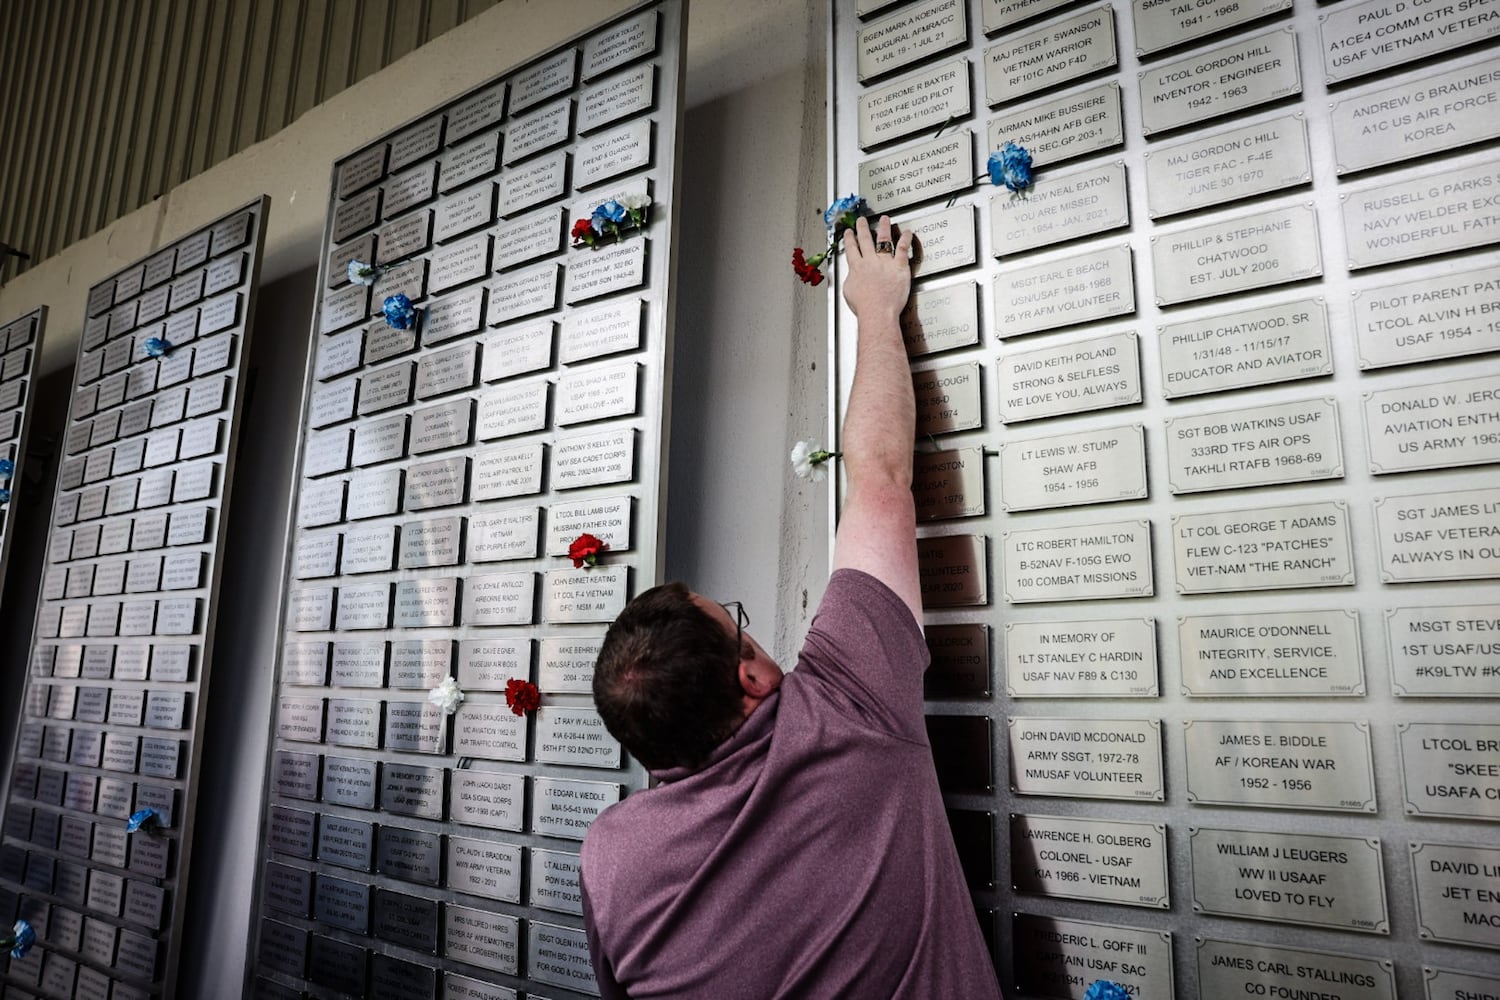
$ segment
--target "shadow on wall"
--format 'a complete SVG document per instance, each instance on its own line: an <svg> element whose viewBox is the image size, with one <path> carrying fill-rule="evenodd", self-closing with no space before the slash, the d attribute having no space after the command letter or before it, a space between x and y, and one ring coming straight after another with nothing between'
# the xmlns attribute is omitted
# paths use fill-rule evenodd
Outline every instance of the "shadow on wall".
<svg viewBox="0 0 1500 1000"><path fill-rule="evenodd" d="M260 810L271 721L279 604L287 538L286 525L317 272L311 267L259 287L230 502L230 510L215 625L213 662L204 724L187 911L191 916L184 933L178 993L186 998L239 996L251 923L255 862L260 840Z"/></svg>

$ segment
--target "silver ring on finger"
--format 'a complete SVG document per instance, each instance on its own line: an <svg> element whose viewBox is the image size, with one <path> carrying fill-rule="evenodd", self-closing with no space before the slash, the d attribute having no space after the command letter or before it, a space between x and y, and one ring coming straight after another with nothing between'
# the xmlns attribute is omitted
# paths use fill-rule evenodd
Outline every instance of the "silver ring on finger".
<svg viewBox="0 0 1500 1000"><path fill-rule="evenodd" d="M895 244L889 240L883 240L876 243L874 247L876 253L887 253L893 256L895 255Z"/></svg>

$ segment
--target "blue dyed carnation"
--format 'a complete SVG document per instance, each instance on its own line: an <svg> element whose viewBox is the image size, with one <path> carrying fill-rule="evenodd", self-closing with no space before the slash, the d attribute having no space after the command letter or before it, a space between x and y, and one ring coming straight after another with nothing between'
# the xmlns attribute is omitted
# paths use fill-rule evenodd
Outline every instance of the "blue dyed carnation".
<svg viewBox="0 0 1500 1000"><path fill-rule="evenodd" d="M7 503L11 500L11 491L6 488L0 488L0 504Z"/></svg>
<svg viewBox="0 0 1500 1000"><path fill-rule="evenodd" d="M412 329L415 325L417 313L411 301L406 295L398 293L385 298L383 305L383 314L388 325L394 328L402 330Z"/></svg>
<svg viewBox="0 0 1500 1000"><path fill-rule="evenodd" d="M10 459L0 459L0 479L8 479L13 476L15 467L14 462Z"/></svg>
<svg viewBox="0 0 1500 1000"><path fill-rule="evenodd" d="M824 212L825 226L831 231L837 229L840 225L852 227L860 215L868 213L868 208L863 198L859 194L852 193L834 201Z"/></svg>
<svg viewBox="0 0 1500 1000"><path fill-rule="evenodd" d="M17 959L23 959L27 954L36 941L36 935L34 930L27 920L22 919L16 921L13 927L12 942L10 953L11 957Z"/></svg>
<svg viewBox="0 0 1500 1000"><path fill-rule="evenodd" d="M168 339L157 337L149 337L142 344L144 352L147 356L158 358L164 356L169 353L173 345Z"/></svg>
<svg viewBox="0 0 1500 1000"><path fill-rule="evenodd" d="M1129 995L1123 987L1113 982L1105 980L1097 980L1089 986L1084 996L1084 1000L1129 1000Z"/></svg>
<svg viewBox="0 0 1500 1000"><path fill-rule="evenodd" d="M156 810L151 807L137 811L130 815L126 827L127 833L133 833L144 830L148 832L153 828L159 825L160 817Z"/></svg>
<svg viewBox="0 0 1500 1000"><path fill-rule="evenodd" d="M1032 185L1032 156L1026 148L1013 142L1007 142L1001 150L990 154L987 163L987 168L992 184L996 186L1003 186L1013 192L1018 192Z"/></svg>

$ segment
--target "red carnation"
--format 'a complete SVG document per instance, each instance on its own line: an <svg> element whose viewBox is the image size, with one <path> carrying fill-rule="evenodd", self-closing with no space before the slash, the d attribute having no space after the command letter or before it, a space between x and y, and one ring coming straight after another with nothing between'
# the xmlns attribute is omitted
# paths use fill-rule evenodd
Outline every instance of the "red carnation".
<svg viewBox="0 0 1500 1000"><path fill-rule="evenodd" d="M814 262L808 262L805 258L804 248L796 247L792 256L792 265L798 277L802 282L815 286L819 284L824 280L824 276L820 269L823 255L819 255L814 258Z"/></svg>
<svg viewBox="0 0 1500 1000"><path fill-rule="evenodd" d="M583 533L569 545L568 556L573 562L575 568L581 568L586 565L591 567L597 565L598 556L609 549L608 544L601 539L589 533Z"/></svg>
<svg viewBox="0 0 1500 1000"><path fill-rule="evenodd" d="M526 712L536 710L540 703L540 693L536 685L528 681L512 678L507 681L505 695L507 704L515 715L520 716Z"/></svg>
<svg viewBox="0 0 1500 1000"><path fill-rule="evenodd" d="M590 242L594 234L589 217L576 220L571 231L571 238L576 242Z"/></svg>

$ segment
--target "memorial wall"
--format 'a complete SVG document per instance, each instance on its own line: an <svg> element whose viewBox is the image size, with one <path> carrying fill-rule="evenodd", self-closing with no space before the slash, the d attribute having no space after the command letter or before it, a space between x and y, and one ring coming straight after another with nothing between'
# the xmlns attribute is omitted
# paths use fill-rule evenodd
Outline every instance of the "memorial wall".
<svg viewBox="0 0 1500 1000"><path fill-rule="evenodd" d="M7 961L5 996L124 999L172 994L178 966L204 704L210 671L221 559L267 205L262 197L94 285L89 293L61 457L24 697L6 789L0 857L0 924L26 919L45 946ZM39 315L4 328L20 366L39 329ZM0 379L0 398L16 398L25 385Z"/></svg>
<svg viewBox="0 0 1500 1000"><path fill-rule="evenodd" d="M1077 998L1098 978L1149 1000L1254 996L1306 1000L1463 1000L1500 994L1500 259L1500 4L1492 0L1110 0L839 0L832 18L834 195L856 192L919 238L913 301L902 319L917 400L916 508L928 647L927 722L956 840L1006 991L1017 996ZM1032 154L1033 182L1015 192L991 183L986 160L1010 141ZM836 301L834 357L841 399L852 379L854 318Z"/></svg>
<svg viewBox="0 0 1500 1000"><path fill-rule="evenodd" d="M607 625L635 592L655 584L660 571L680 98L684 5L649 2L394 130L335 164L304 397L251 957L256 997L495 998L597 996L582 926L577 851L592 817L646 780L604 728L590 697L592 664ZM585 534L596 542L592 566L577 547Z"/></svg>
<svg viewBox="0 0 1500 1000"><path fill-rule="evenodd" d="M4 584L15 529L12 511L20 498L30 423L36 360L46 323L47 307L41 307L0 326L0 585Z"/></svg>

